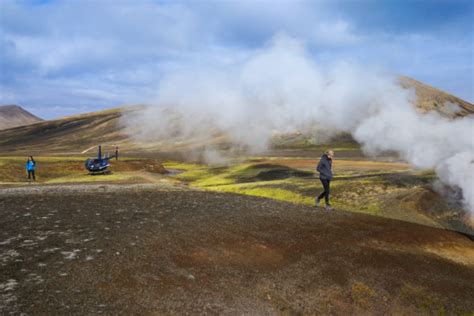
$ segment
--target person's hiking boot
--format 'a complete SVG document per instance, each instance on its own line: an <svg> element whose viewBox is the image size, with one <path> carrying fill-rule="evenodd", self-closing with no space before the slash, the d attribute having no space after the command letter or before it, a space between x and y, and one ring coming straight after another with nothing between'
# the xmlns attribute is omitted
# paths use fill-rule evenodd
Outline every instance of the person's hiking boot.
<svg viewBox="0 0 474 316"><path fill-rule="evenodd" d="M333 210L332 206L331 205L327 205L326 204L325 209L329 211Z"/></svg>
<svg viewBox="0 0 474 316"><path fill-rule="evenodd" d="M320 207L320 203L319 199L316 199L315 203L315 207Z"/></svg>

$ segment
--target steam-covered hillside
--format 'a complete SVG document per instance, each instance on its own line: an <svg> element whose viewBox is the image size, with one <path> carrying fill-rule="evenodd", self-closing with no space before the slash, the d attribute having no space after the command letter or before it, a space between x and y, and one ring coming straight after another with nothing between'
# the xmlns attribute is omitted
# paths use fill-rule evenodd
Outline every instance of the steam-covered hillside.
<svg viewBox="0 0 474 316"><path fill-rule="evenodd" d="M128 126L128 130L124 124L129 118L138 116L147 107L141 106L132 106L98 112L82 114L49 121L39 122L36 118L36 124L29 126L24 126L0 131L0 153L45 152L80 152L84 149L102 143L111 143L135 150L159 150L164 148L158 144L167 143L165 139L152 139L148 141L143 141L139 138L130 137L130 130L136 129L141 126ZM453 112L445 109L445 105L456 103L460 106L455 109L455 116L464 116L474 113L474 105L410 78L402 77L401 82L403 87L415 89L418 97L416 107L423 111L437 111L444 115L452 116ZM165 146L167 150L186 150L207 145L203 143L193 143L194 139L184 139ZM293 147L302 145L301 140L308 138L304 135L295 136L290 133L288 137L284 137L283 147ZM208 143L226 144L228 140L221 134L216 134ZM350 140L350 137L342 136L344 141Z"/></svg>

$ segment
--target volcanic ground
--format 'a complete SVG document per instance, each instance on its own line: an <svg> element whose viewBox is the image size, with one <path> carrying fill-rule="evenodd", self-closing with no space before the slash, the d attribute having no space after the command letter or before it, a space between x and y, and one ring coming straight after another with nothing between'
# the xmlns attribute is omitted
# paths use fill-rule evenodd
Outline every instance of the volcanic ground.
<svg viewBox="0 0 474 316"><path fill-rule="evenodd" d="M40 315L73 314L145 315L166 314L280 314L287 315L310 314L468 314L474 312L474 244L467 236L450 231L368 215L320 209L255 197L186 189L163 185L93 185L34 186L0 189L0 314L31 314Z"/></svg>

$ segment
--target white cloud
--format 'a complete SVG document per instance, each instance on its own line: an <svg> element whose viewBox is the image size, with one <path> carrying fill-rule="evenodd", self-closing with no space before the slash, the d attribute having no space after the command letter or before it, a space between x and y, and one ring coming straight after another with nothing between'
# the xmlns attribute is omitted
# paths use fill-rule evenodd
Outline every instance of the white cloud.
<svg viewBox="0 0 474 316"><path fill-rule="evenodd" d="M230 64L252 53L277 34L283 33L298 39L307 45L313 55L323 61L332 62L338 59L354 59L366 64L382 65L398 73L411 75L442 87L470 100L474 89L466 83L472 82L472 58L466 55L473 48L458 40L421 33L397 34L382 30L378 31L362 29L355 18L339 12L338 7L330 2L298 1L211 1L201 2L105 1L68 1L39 5L23 2L1 1L0 35L0 83L2 90L8 89L19 97L16 102L23 103L32 101L47 104L50 99L68 106L75 102L88 102L90 96L64 92L68 87L67 83L61 88L61 82L74 82L86 91L100 89L126 92L120 94L104 93L103 103L124 103L122 99L112 100L113 96L122 97L131 102L142 102L150 94L136 95L156 88L164 70L175 68L186 68L189 63L206 63L212 60ZM51 84L62 91L63 101L56 96L45 94ZM38 87L30 92L38 95L25 97L26 87L33 83ZM100 106L101 102L98 98L93 104Z"/></svg>
<svg viewBox="0 0 474 316"><path fill-rule="evenodd" d="M329 45L352 45L360 42L363 38L361 35L357 34L351 29L351 25L346 21L342 20L336 20L323 23L318 25L315 30L315 40L317 44L325 43Z"/></svg>

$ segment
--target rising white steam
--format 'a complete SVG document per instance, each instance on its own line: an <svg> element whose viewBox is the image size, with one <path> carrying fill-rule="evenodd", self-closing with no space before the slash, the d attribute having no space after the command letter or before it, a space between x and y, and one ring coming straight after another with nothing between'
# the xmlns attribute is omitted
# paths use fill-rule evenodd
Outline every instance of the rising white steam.
<svg viewBox="0 0 474 316"><path fill-rule="evenodd" d="M397 77L353 63L342 62L336 65L321 65L306 51L304 45L296 40L283 36L278 36L265 47L251 54L228 63L188 67L165 74L160 84L156 106L150 108L132 124L139 127L138 137L169 138L172 130L183 138L200 136L209 137L217 131L223 131L235 142L246 145L255 151L265 150L274 131L285 132L305 129L316 124L351 133L356 140L362 144L365 151L370 154L388 150L395 151L415 168L434 168L442 182L462 189L464 201L467 208L474 214L474 168L473 117L450 119L435 113L419 114L413 105L415 98L414 91L400 88ZM181 118L178 125L177 120L169 120L173 113L177 113ZM171 108L174 112L163 112L164 107Z"/></svg>

